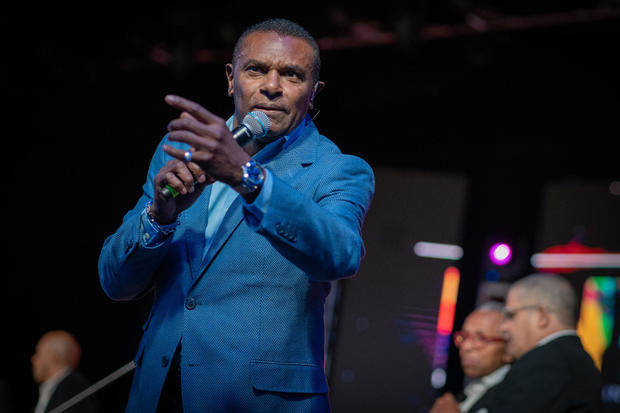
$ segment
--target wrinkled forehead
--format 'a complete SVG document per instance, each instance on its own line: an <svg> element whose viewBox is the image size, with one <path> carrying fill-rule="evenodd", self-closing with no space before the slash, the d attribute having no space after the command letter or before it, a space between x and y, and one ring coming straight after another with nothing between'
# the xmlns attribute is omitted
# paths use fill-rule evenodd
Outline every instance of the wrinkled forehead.
<svg viewBox="0 0 620 413"><path fill-rule="evenodd" d="M258 31L248 35L242 42L242 46L239 52L237 65L241 65L250 60L255 60L266 63L291 64L302 66L305 70L312 71L314 58L314 51L308 42L302 38L286 35L281 35L275 32Z"/></svg>

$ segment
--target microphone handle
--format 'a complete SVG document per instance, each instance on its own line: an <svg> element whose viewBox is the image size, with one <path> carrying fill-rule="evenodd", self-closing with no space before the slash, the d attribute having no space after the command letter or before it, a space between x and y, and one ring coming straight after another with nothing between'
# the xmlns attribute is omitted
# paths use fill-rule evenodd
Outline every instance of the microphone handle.
<svg viewBox="0 0 620 413"><path fill-rule="evenodd" d="M233 130L232 133L234 138L237 142L239 146L243 147L253 138L253 134L248 127L244 123Z"/></svg>
<svg viewBox="0 0 620 413"><path fill-rule="evenodd" d="M232 131L234 137L238 144L242 147L246 145L252 139L253 135L249 128L243 123ZM168 200L172 198L176 198L180 193L169 185L165 185L160 191L160 195L166 200ZM194 186L199 182L194 181Z"/></svg>
<svg viewBox="0 0 620 413"><path fill-rule="evenodd" d="M169 185L165 185L160 191L160 195L166 200L168 200L172 198L176 198L179 194L176 190Z"/></svg>

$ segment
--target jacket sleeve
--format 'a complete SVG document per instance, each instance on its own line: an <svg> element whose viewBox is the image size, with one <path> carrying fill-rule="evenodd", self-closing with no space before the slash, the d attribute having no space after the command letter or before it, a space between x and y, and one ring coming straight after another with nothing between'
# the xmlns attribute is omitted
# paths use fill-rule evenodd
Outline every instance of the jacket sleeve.
<svg viewBox="0 0 620 413"><path fill-rule="evenodd" d="M140 240L144 232L142 218L143 212L147 202L153 198L154 177L170 158L162 149L163 144L178 145L177 143L167 141L167 135L160 143L156 150L151 162L143 189L143 193L133 208L125 215L119 228L105 240L99 258L98 264L100 283L105 293L111 298L117 300L128 300L137 298L149 291L153 284L155 272L159 267L169 248L173 235L169 236L164 242L158 244L154 247L146 247Z"/></svg>
<svg viewBox="0 0 620 413"><path fill-rule="evenodd" d="M331 154L323 157L312 166L316 185L303 191L275 175L269 206L256 230L266 237L276 250L307 273L312 280L333 280L354 275L359 268L361 260L365 253L361 232L364 219L374 193L374 175L369 165L358 157L339 154Z"/></svg>

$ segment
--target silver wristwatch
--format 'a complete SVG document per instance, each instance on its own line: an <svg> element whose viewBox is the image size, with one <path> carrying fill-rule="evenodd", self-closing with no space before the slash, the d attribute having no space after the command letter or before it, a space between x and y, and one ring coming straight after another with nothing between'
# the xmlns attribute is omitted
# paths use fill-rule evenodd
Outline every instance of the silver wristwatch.
<svg viewBox="0 0 620 413"><path fill-rule="evenodd" d="M261 188L264 182L265 178L265 173L263 167L257 162L253 159L251 159L242 166L242 185L247 193L255 192Z"/></svg>

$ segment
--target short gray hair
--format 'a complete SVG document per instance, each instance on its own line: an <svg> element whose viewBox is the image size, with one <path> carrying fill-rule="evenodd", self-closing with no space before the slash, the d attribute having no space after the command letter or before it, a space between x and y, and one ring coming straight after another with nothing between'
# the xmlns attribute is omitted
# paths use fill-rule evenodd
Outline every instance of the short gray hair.
<svg viewBox="0 0 620 413"><path fill-rule="evenodd" d="M566 326L575 327L577 322L577 310L578 304L577 297L573 288L567 280L558 275L538 273L534 273L523 278L517 281L512 285L511 289L516 288L520 297L529 296L538 304L556 314L560 322Z"/></svg>
<svg viewBox="0 0 620 413"><path fill-rule="evenodd" d="M503 304L497 301L489 301L483 303L477 307L476 307L475 311L493 311L498 312L503 314L505 307Z"/></svg>

